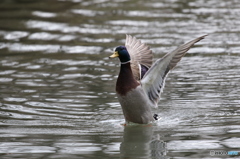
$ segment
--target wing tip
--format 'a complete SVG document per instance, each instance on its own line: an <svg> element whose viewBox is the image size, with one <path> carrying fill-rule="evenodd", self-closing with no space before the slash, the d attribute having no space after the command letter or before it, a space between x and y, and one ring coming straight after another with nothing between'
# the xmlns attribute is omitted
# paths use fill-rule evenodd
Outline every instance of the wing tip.
<svg viewBox="0 0 240 159"><path fill-rule="evenodd" d="M129 37L133 37L132 36L128 34L124 34L126 35L126 39L128 39Z"/></svg>
<svg viewBox="0 0 240 159"><path fill-rule="evenodd" d="M203 39L207 36L209 35L207 34L203 35L199 37L198 37L196 42L197 42Z"/></svg>

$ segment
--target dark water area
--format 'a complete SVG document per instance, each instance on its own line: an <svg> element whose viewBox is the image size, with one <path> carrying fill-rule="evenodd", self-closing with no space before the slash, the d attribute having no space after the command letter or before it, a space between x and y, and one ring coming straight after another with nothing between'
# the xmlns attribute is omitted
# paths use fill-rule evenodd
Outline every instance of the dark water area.
<svg viewBox="0 0 240 159"><path fill-rule="evenodd" d="M238 0L152 0L146 1L138 0L6 0L1 0L0 5L0 158L4 159L21 158L72 158L98 158L165 159L169 158L180 159L205 158L240 158L240 85L240 4ZM123 126L124 122L122 111L115 94L115 84L119 70L119 61L108 59L115 47L125 43L125 34L131 34L151 46L155 60L182 44L202 35L209 34L206 38L194 46L169 75L159 103L159 107L153 110L162 118L151 126ZM238 152L237 156L230 152Z"/></svg>

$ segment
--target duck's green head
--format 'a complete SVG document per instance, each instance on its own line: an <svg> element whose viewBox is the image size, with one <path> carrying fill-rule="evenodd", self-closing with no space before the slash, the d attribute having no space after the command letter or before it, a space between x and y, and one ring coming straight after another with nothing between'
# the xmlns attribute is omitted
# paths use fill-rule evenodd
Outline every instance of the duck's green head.
<svg viewBox="0 0 240 159"><path fill-rule="evenodd" d="M129 62L131 60L130 57L130 56L125 46L118 46L115 50L114 54L108 57L111 58L119 57L119 58L121 62L122 63Z"/></svg>

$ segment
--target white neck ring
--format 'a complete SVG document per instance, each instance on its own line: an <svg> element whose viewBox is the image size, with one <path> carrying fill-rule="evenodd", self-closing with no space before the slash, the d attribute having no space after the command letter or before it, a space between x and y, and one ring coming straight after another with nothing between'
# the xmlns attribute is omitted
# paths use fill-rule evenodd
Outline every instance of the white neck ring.
<svg viewBox="0 0 240 159"><path fill-rule="evenodd" d="M121 62L121 64L125 64L130 63L130 60L126 62Z"/></svg>

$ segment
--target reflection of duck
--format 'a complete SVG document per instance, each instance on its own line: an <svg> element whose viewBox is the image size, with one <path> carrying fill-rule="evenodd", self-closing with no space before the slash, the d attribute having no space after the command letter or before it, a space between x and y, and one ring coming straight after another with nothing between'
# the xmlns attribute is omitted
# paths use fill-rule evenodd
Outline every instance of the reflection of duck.
<svg viewBox="0 0 240 159"><path fill-rule="evenodd" d="M148 159L152 158L157 159L155 158L162 159L166 159L167 147L166 143L165 142L158 139L153 139L153 127L151 126L142 126L139 125L135 126L126 126L124 129L123 141L121 144L120 149L121 157L122 159L129 158L144 158Z"/></svg>
<svg viewBox="0 0 240 159"><path fill-rule="evenodd" d="M141 124L145 124L150 122L157 118L155 114L154 116L151 111L151 107L157 107L157 104L160 98L160 94L163 89L164 85L165 79L169 71L175 67L176 65L189 49L197 42L203 39L206 35L197 38L187 43L182 45L173 51L165 55L163 58L159 59L152 65L152 52L147 45L144 44L139 40L127 34L125 46L121 46L117 47L114 54L110 56L112 58L119 57L121 64L120 72L117 81L116 86L116 90L119 101L122 107L123 113L125 117L126 122L132 122Z"/></svg>

